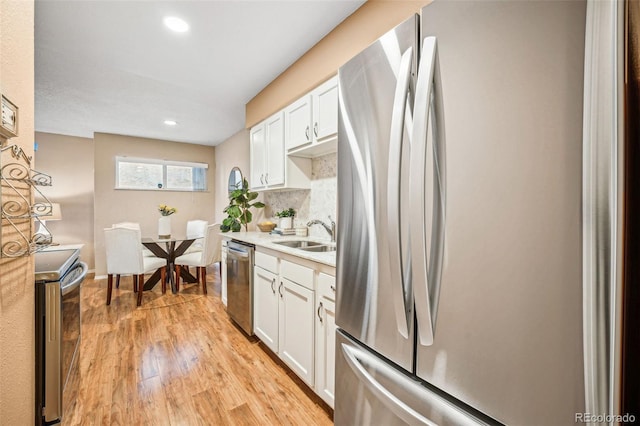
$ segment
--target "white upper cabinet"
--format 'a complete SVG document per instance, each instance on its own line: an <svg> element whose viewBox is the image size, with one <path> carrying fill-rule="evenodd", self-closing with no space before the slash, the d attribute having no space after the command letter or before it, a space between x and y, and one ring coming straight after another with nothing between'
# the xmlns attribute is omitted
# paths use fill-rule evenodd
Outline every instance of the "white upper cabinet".
<svg viewBox="0 0 640 426"><path fill-rule="evenodd" d="M286 129L285 136L287 150L291 150L311 143L313 138L312 133L312 98L310 94L303 97L285 109L285 125Z"/></svg>
<svg viewBox="0 0 640 426"><path fill-rule="evenodd" d="M314 157L337 151L338 103L338 84L337 75L322 84L286 108L285 113L286 126L285 139L289 156L306 157Z"/></svg>
<svg viewBox="0 0 640 426"><path fill-rule="evenodd" d="M314 142L319 143L326 141L332 138L336 138L338 129L338 84L337 77L334 77L318 87L312 92L313 104L313 111L314 117L313 128Z"/></svg>
<svg viewBox="0 0 640 426"><path fill-rule="evenodd" d="M250 129L250 186L252 190L290 189L306 189L310 187L311 169L311 161L306 159L291 159L287 157L285 150L285 128L284 111L280 111Z"/></svg>
<svg viewBox="0 0 640 426"><path fill-rule="evenodd" d="M285 168L284 123L284 114L281 112L269 118L265 123L266 131L266 159L264 179L266 186L284 185L285 181Z"/></svg>
<svg viewBox="0 0 640 426"><path fill-rule="evenodd" d="M337 151L338 107L338 78L334 76L287 107L252 128L250 132L251 163L250 184L252 190L299 189L306 189L310 188L311 172L311 158Z"/></svg>
<svg viewBox="0 0 640 426"><path fill-rule="evenodd" d="M265 153L265 124L264 122L252 127L250 134L250 164L251 168L250 179L250 185L252 189L257 189L264 188L266 184L264 183L265 167L266 162Z"/></svg>

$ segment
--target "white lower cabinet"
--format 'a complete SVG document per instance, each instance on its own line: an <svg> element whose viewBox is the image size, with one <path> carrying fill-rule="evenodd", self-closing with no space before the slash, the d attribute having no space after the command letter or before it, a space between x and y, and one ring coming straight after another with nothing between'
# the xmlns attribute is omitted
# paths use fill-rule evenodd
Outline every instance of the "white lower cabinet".
<svg viewBox="0 0 640 426"><path fill-rule="evenodd" d="M279 352L280 357L291 369L312 388L314 384L314 292L285 278L281 278L279 317L280 321Z"/></svg>
<svg viewBox="0 0 640 426"><path fill-rule="evenodd" d="M335 277L309 267L314 265L306 260L307 266L261 252L256 250L254 274L254 331L257 337L270 349L275 353L307 384L312 388L333 408L334 393L335 311ZM327 270L327 266L318 269Z"/></svg>
<svg viewBox="0 0 640 426"><path fill-rule="evenodd" d="M277 275L260 267L256 266L254 269L254 332L261 341L274 352L278 353L279 329L279 298L276 291L277 283Z"/></svg>
<svg viewBox="0 0 640 426"><path fill-rule="evenodd" d="M317 280L316 303L317 307L316 312L316 320L315 329L316 333L315 360L315 389L317 394L329 405L333 408L334 404L335 382L335 355L336 325L335 321L336 317L335 312L335 277L319 272Z"/></svg>

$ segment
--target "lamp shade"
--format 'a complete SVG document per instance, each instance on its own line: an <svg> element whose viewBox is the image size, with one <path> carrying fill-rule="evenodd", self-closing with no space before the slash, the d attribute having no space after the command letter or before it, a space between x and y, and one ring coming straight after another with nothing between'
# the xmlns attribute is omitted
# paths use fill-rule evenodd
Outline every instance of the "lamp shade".
<svg viewBox="0 0 640 426"><path fill-rule="evenodd" d="M60 220L62 219L61 208L60 204L58 203L52 203L52 210L51 215L42 216L42 220L43 219L47 221Z"/></svg>

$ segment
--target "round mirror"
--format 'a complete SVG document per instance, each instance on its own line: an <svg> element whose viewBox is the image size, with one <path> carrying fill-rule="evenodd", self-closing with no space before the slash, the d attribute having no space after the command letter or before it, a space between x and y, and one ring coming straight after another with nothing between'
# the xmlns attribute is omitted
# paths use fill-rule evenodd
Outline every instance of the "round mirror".
<svg viewBox="0 0 640 426"><path fill-rule="evenodd" d="M228 184L228 190L229 194L234 190L242 188L242 184L243 178L241 170L238 167L234 167L231 171L229 175Z"/></svg>

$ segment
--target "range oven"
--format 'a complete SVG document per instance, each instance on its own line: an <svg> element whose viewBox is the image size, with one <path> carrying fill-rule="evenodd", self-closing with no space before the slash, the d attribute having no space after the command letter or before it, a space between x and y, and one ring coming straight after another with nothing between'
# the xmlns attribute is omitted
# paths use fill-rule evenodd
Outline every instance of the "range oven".
<svg viewBox="0 0 640 426"><path fill-rule="evenodd" d="M36 425L47 425L61 423L63 408L62 400L64 392L71 391L66 388L71 370L77 366L77 355L80 338L80 300L81 284L87 273L87 265L80 261L79 249L62 249L38 252L35 256L36 311Z"/></svg>

